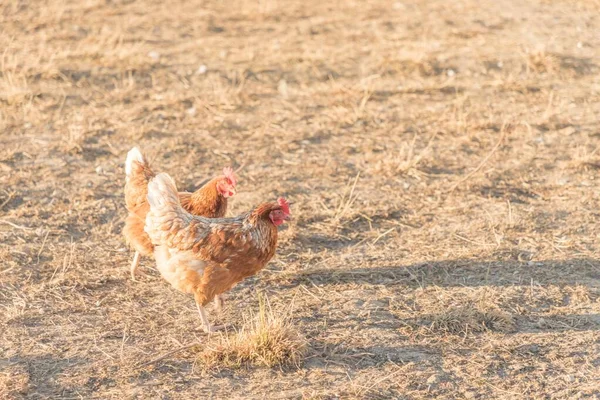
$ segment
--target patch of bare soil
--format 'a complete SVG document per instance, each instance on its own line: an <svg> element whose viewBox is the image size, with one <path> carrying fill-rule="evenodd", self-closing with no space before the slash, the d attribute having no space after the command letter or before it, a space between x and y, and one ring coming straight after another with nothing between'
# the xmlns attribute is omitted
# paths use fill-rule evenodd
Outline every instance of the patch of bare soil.
<svg viewBox="0 0 600 400"><path fill-rule="evenodd" d="M474 1L259 1L49 0L33 2L9 0L0 5L0 398L75 398L313 398L317 399L354 398L600 398L600 263L598 259L600 108L599 1ZM123 196L125 154L134 144L143 147L159 170L170 172L182 189L192 189L227 165L239 169L239 193L230 204L233 215L281 194L293 201L294 221L282 229L277 256L262 273L230 291L223 314L210 313L214 323L229 323L248 336L248 347L234 333L204 336L192 298L176 292L160 278L149 258L141 262L146 276L139 282L130 281L128 267L132 256L120 234L126 214ZM259 293L269 299L275 321L261 337L248 327L259 308ZM279 338L260 348L261 338Z"/></svg>

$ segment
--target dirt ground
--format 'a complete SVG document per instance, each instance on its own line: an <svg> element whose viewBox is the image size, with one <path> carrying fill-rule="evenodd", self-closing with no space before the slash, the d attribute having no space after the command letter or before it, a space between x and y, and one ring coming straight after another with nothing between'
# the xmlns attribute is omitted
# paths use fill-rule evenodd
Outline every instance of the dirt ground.
<svg viewBox="0 0 600 400"><path fill-rule="evenodd" d="M453 398L600 398L600 265L598 249L600 142L600 2L592 0L500 0L300 1L4 0L0 10L0 399L141 398L179 399L218 398L260 399ZM293 202L294 221L281 229L278 253L262 273L233 289L220 316L209 309L212 321L238 324L257 308L259 292L267 295L275 311L288 314L309 345L300 366L203 369L195 351L181 350L151 364L143 364L193 342L211 346L217 336L204 336L192 297L175 292L145 258L141 282L131 281L128 268L132 256L120 234L126 213L123 197L125 155L136 144L149 154L156 168L173 174L180 188L191 190L229 164L239 170L239 193L230 204L230 215L285 194Z"/></svg>

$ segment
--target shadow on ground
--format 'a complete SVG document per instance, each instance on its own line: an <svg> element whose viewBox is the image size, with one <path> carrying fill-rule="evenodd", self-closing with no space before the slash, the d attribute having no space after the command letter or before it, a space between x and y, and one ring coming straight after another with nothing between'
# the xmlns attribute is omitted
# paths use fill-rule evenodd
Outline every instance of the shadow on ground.
<svg viewBox="0 0 600 400"><path fill-rule="evenodd" d="M579 259L534 261L525 262L507 261L488 261L465 259L426 262L410 265L392 265L380 267L351 269L347 270L327 269L306 270L290 278L289 285L293 287L302 284L311 283L319 285L333 285L346 282L368 285L400 285L415 288L425 288L430 286L445 287L467 287L529 285L553 285L557 286L578 284L600 289L600 262L594 259L583 258Z"/></svg>

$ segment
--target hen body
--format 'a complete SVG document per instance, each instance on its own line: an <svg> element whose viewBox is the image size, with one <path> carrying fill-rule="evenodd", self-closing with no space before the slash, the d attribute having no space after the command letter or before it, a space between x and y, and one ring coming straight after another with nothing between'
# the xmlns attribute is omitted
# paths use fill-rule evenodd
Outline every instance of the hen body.
<svg viewBox="0 0 600 400"><path fill-rule="evenodd" d="M193 294L206 329L211 330L203 307L214 298L230 289L237 283L261 270L275 254L277 244L278 230L275 223L279 224L289 217L289 209L285 200L263 203L252 210L233 218L219 218L213 219L193 215L182 208L174 183L167 174L159 174L149 183L148 200L151 208L146 218L146 231L154 244L157 267L163 277L175 288L186 293Z"/></svg>

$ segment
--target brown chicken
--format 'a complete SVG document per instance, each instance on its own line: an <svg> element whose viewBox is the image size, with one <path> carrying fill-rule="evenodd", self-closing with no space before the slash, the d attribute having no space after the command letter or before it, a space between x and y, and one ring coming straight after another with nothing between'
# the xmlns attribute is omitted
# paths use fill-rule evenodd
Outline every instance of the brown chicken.
<svg viewBox="0 0 600 400"><path fill-rule="evenodd" d="M127 208L129 212L123 231L124 236L131 247L136 251L131 266L131 276L135 281L140 255L153 255L154 247L144 229L145 219L150 207L147 202L148 183L155 175L149 164L138 148L134 147L128 153L125 165L126 173L125 198ZM179 196L182 206L192 214L212 218L219 218L225 215L227 208L227 199L236 194L236 179L231 168L227 167L223 171L223 175L212 179L194 193L180 192Z"/></svg>
<svg viewBox="0 0 600 400"><path fill-rule="evenodd" d="M275 254L278 234L278 226L290 218L289 204L283 197L274 202L265 202L250 211L236 217L212 219L192 215L181 207L176 187L169 175L162 173L151 180L148 186L148 201L150 205L150 211L147 215L145 228L155 246L155 256L159 272L175 288L186 293L193 294L205 329L208 333L221 328L210 325L205 312L204 307L214 298L229 290L240 281L259 272Z"/></svg>

